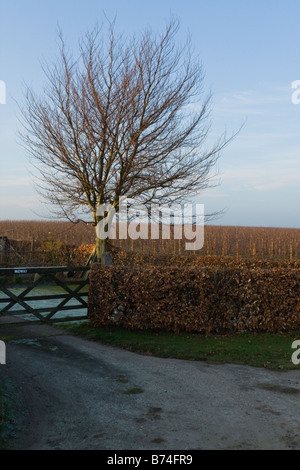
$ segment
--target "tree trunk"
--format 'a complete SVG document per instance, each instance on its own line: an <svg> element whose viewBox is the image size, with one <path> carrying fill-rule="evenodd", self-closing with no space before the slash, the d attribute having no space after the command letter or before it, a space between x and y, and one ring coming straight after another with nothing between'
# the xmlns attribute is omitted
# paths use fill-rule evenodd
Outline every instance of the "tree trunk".
<svg viewBox="0 0 300 470"><path fill-rule="evenodd" d="M108 241L107 239L103 240L96 237L96 256L97 262L102 264L105 265L111 265L111 257L108 248Z"/></svg>
<svg viewBox="0 0 300 470"><path fill-rule="evenodd" d="M112 220L113 214L111 213L105 213L105 215L94 215L94 220L98 221L97 222L96 231L96 245L95 249L96 255L96 261L103 265L111 265L112 261L111 256L109 252L109 245L108 241L109 237L110 224Z"/></svg>

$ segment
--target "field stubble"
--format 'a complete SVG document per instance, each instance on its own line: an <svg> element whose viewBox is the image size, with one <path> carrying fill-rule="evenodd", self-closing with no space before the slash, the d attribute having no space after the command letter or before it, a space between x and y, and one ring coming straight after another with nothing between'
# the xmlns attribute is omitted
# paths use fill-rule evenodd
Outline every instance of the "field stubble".
<svg viewBox="0 0 300 470"><path fill-rule="evenodd" d="M130 239L112 241L112 250L116 260L122 264L158 263L177 264L179 254L181 259L180 263L196 265L201 263L205 265L251 263L262 265L266 262L267 268L270 264L298 267L300 256L300 229L228 226L205 226L204 233L204 247L199 251L185 251L185 239L175 239L171 236L169 240L162 239L156 240L134 240ZM7 237L9 244L4 254L3 246L0 252L0 264L31 265L37 263L45 265L72 265L85 264L93 250L95 238L95 230L93 226L89 225L58 221L0 221L0 237Z"/></svg>

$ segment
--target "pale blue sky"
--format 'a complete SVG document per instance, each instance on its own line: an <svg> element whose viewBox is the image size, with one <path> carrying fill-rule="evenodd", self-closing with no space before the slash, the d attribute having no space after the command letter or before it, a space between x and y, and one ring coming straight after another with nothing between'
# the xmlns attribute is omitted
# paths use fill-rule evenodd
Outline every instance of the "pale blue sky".
<svg viewBox="0 0 300 470"><path fill-rule="evenodd" d="M28 169L29 165L24 150L17 142L18 110L15 100L21 101L24 82L40 91L44 80L40 62L54 60L57 50L57 25L61 27L65 37L72 47L76 47L79 35L94 27L96 21L104 21L104 13L110 18L117 16L117 30L126 34L140 31L149 25L156 30L162 29L172 14L181 21L180 37L190 33L195 51L200 55L205 71L205 88L213 93L212 130L210 138L212 142L226 130L230 134L235 131L245 122L244 127L231 145L223 152L218 164L220 186L208 190L199 196L199 202L204 203L208 212L226 208L225 216L213 222L222 225L274 226L300 228L300 105L293 104L291 82L300 79L300 4L299 0L156 0L147 2L143 0L53 0L48 2L39 0L0 0L0 79L6 83L6 105L0 104L0 219L35 219L46 211L37 197Z"/></svg>

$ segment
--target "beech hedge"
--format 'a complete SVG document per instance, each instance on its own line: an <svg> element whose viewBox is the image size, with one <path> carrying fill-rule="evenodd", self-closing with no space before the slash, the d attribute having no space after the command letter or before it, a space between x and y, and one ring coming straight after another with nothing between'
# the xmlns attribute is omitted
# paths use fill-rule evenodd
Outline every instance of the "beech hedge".
<svg viewBox="0 0 300 470"><path fill-rule="evenodd" d="M287 331L300 329L300 273L298 269L287 269L278 267L271 269L238 267L210 267L188 266L179 267L171 266L164 267L160 266L103 266L95 263L90 270L90 284L88 306L88 317L94 326L116 325L135 330L163 330L173 332L191 332L205 334L214 334Z"/></svg>

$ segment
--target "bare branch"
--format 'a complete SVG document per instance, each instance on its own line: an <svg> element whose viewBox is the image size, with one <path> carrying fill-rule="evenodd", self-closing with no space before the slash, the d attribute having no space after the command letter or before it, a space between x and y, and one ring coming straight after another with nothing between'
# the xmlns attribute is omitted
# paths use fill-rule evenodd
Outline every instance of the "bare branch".
<svg viewBox="0 0 300 470"><path fill-rule="evenodd" d="M193 56L189 41L179 48L175 43L179 25L177 21L171 21L161 35L156 35L150 30L146 30L141 37L134 37L128 40L115 34L115 20L109 26L108 36L104 35L102 28L98 27L81 39L78 58L74 59L67 50L61 31L59 35L60 43L59 60L53 65L44 67L47 83L43 95L39 97L28 88L25 98L25 104L21 110L23 129L21 139L39 173L39 190L50 204L57 208L57 213L77 222L84 213L91 213L95 225L97 221L96 212L99 204L110 203L118 209L120 197L126 196L148 205L152 202L169 203L186 200L211 185L212 170L224 148L234 136L229 139L224 135L209 149L204 149L210 129L211 96L203 94L204 75L202 65Z"/></svg>

